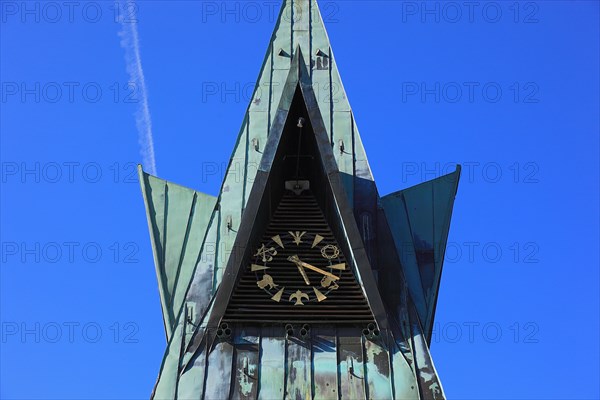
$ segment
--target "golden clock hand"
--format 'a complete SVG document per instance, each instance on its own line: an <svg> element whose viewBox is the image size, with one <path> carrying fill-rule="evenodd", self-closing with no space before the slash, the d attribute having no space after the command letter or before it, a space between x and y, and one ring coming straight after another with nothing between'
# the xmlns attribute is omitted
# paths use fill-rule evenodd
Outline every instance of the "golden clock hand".
<svg viewBox="0 0 600 400"><path fill-rule="evenodd" d="M294 262L296 265L306 284L307 285L311 285L306 273L303 268L299 263L299 261L300 261L296 255L294 256L292 256L288 257L288 261Z"/></svg>
<svg viewBox="0 0 600 400"><path fill-rule="evenodd" d="M311 284L307 276L305 271L304 271L303 267L298 264L296 264L306 284L307 285L311 285Z"/></svg>
<svg viewBox="0 0 600 400"><path fill-rule="evenodd" d="M335 275L321 269L313 266L300 260L297 255L292 256L288 257L288 260L293 262L297 264L298 265L305 267L319 273L329 277L334 280L340 280L338 279L340 278Z"/></svg>
<svg viewBox="0 0 600 400"><path fill-rule="evenodd" d="M310 269L314 271L329 277L334 280L339 280L340 278L333 274L311 265L302 261L300 261L300 265L301 265L306 268Z"/></svg>

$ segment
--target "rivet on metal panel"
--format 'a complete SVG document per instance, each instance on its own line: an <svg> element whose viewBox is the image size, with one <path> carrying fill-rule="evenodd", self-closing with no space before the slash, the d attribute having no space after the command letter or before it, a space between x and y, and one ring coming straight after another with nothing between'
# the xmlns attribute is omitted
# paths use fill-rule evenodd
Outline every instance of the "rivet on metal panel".
<svg viewBox="0 0 600 400"><path fill-rule="evenodd" d="M255 151L258 152L259 152L260 147L259 146L259 139L257 138L253 138L252 141L252 145Z"/></svg>
<svg viewBox="0 0 600 400"><path fill-rule="evenodd" d="M339 146L340 154L344 154L345 150L345 146L343 140L340 139L339 142Z"/></svg>
<svg viewBox="0 0 600 400"><path fill-rule="evenodd" d="M195 326L194 322L194 318L196 314L195 311L195 303L189 302L187 302L185 307L186 307L185 311L186 315L186 319L187 323L193 326Z"/></svg>

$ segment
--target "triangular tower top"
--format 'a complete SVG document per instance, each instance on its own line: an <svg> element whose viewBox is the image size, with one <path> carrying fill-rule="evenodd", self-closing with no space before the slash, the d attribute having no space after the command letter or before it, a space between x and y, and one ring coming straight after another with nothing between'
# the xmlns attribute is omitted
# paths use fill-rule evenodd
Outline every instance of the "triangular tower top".
<svg viewBox="0 0 600 400"><path fill-rule="evenodd" d="M366 156L338 70L318 6L315 0L284 1L259 74L255 90L245 115L219 196L221 217L227 220L220 225L219 239L222 252L215 261L216 283L219 282L241 222L242 212L247 206L251 188L256 178L257 166L262 162L265 145L277 123L277 111L282 104L291 103L294 91L287 88L290 69L299 68L292 63L299 51L303 56L303 66L306 72L303 79L312 86L315 96L311 108L318 108L329 144L332 148L333 160L342 175L342 182L349 206L358 212L364 203L371 203L376 197L374 184L369 194L356 190L357 186L374 181Z"/></svg>
<svg viewBox="0 0 600 400"><path fill-rule="evenodd" d="M234 245L235 251L229 259L224 278L216 295L215 306L209 320L209 327L216 327L226 315L227 306L230 302L235 288L244 272L250 268L250 261L258 243L256 238L266 230L266 225L274 213L273 204L279 204L285 196L294 197L309 202L312 195L300 196L303 191L313 193L316 198L316 209L326 210L328 228L333 228L336 241L348 262L347 271L337 276L348 276L350 285L352 280L357 280L359 295L363 294L377 323L380 328L387 328L386 313L375 282L367 255L342 183L343 175L339 170L329 141L301 49L297 46L286 81L285 87L249 198ZM323 296L321 286L311 286L305 274L307 285L314 290L314 294L302 292L303 286L298 277L288 279L293 288L315 306L307 316L312 323L319 314L331 322L349 320L338 314L344 310L344 303L338 303L337 309L322 313L316 304L318 296ZM327 235L322 231L309 232L310 226L306 218L296 223L284 220L281 226L283 234L293 234L296 227L318 241L317 234ZM289 287L276 294L278 305L276 314L281 321L286 312L286 306L279 301L282 295L288 297L294 294ZM360 301L356 296L346 305L350 312L354 306L359 315ZM287 250L281 240L274 239L281 254ZM321 273L333 273L321 265ZM288 210L302 217L302 211ZM252 308L246 304L245 312L252 312ZM342 286L340 293L351 291ZM272 288L279 286L271 281ZM315 268L310 263L307 268ZM279 271L286 267L278 266ZM257 271L261 265L255 265ZM342 293L339 298L346 297Z"/></svg>

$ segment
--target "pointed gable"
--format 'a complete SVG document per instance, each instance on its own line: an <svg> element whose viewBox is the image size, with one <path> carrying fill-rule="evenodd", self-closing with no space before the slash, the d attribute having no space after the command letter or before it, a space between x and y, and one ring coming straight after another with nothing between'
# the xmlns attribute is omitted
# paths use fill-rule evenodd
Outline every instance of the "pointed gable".
<svg viewBox="0 0 600 400"><path fill-rule="evenodd" d="M199 256L206 232L216 204L216 198L155 177L144 172L139 167L138 172L146 209L153 250L165 328L168 341L174 325Z"/></svg>
<svg viewBox="0 0 600 400"><path fill-rule="evenodd" d="M414 301L428 341L430 341L444 258L454 201L460 176L460 166L455 172L392 194L383 197L382 202L390 227L397 251L400 257L411 295Z"/></svg>
<svg viewBox="0 0 600 400"><path fill-rule="evenodd" d="M263 163L270 165L263 202L268 202L270 212L262 217L270 221L262 232L255 230L247 240L251 247L251 258L240 261L240 278L233 291L223 318L228 321L313 322L349 322L369 324L374 319L360 284L354 272L354 258L344 256L351 255L353 246L341 220L327 172L332 176L338 172L331 164L327 167L323 165L324 160L332 158L330 147L324 145L325 155L319 151L315 135L324 135L314 132L321 124L313 123L306 106L302 88L298 85L282 132L272 133L273 139L278 140L276 149L269 146L265 156L273 159ZM297 266L289 261L288 257L301 257L320 267L320 272L308 269L304 273L305 281L299 280ZM302 53L298 50L297 54L300 70L300 79L307 69L302 64ZM323 269L335 277L321 280ZM301 191L294 191L293 186L296 182L304 185ZM302 117L303 127L299 128L297 124ZM340 190L338 196L345 196L344 190ZM312 118L319 118L318 114L313 113ZM295 296L304 296L302 302ZM320 140L326 143L328 138L324 137ZM327 267L335 264L337 269ZM261 251L270 253L261 256ZM351 239L361 241L357 236Z"/></svg>
<svg viewBox="0 0 600 400"><path fill-rule="evenodd" d="M340 240L341 247L346 249L346 253L355 276L362 289L377 323L382 328L387 327L385 312L351 208L348 203L339 170L329 143L310 80L310 76L304 62L302 51L298 47L294 53L294 57L285 85L286 89L274 119L274 124L259 167L234 245L235 253L230 257L225 274L227 278L222 282L216 295L215 308L208 324L212 326L217 326L225 314L227 306L235 288L241 278L253 251L252 239L264 233L271 211L272 197L283 190L283 181L275 178L283 173L286 152L294 148L285 145L296 140L284 141L283 136L301 115L305 117L314 135L309 138L315 144L314 170L311 180L329 198L327 214L337 221L338 231L335 236Z"/></svg>

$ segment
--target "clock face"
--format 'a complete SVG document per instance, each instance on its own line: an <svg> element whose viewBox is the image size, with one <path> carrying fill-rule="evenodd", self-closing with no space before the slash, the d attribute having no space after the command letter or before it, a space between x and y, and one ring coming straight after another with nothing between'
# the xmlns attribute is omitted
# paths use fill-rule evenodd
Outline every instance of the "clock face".
<svg viewBox="0 0 600 400"><path fill-rule="evenodd" d="M326 300L329 294L339 288L342 274L346 269L339 249L332 238L327 238L318 234L312 234L306 231L288 231L271 237L269 241L260 245L256 250L253 262L250 266L251 271L255 273L258 289L263 290L271 300L280 303L286 302L296 306L302 306L308 303L319 303Z"/></svg>

